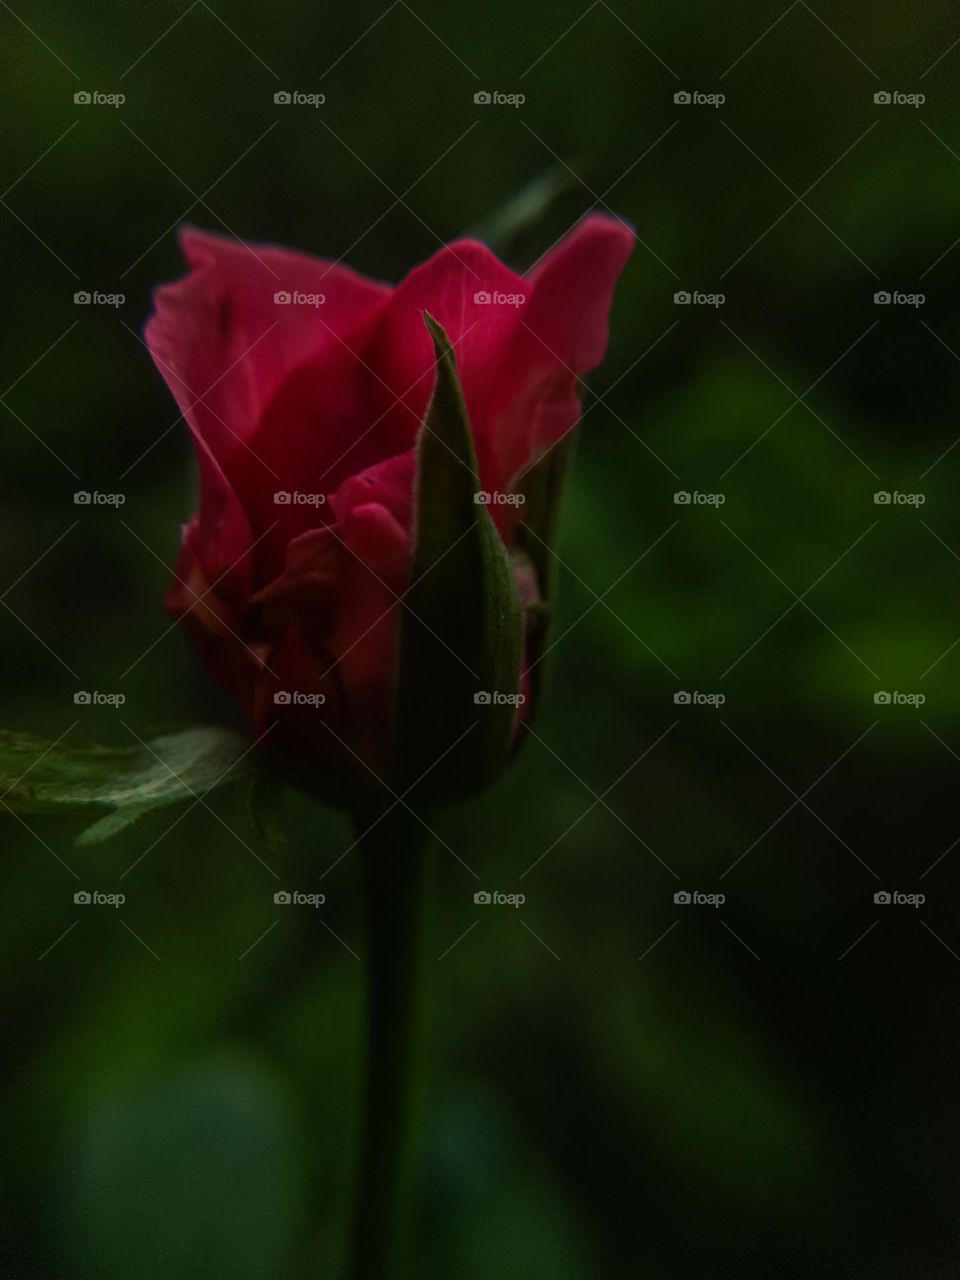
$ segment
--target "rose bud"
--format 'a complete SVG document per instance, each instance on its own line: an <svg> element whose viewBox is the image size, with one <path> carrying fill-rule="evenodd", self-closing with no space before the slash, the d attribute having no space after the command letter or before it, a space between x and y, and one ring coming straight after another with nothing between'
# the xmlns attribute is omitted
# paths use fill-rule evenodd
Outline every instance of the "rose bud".
<svg viewBox="0 0 960 1280"><path fill-rule="evenodd" d="M525 277L517 276L478 241L450 243L394 287L367 279L341 265L271 246L246 244L188 228L180 237L190 274L157 290L145 340L192 433L200 470L200 508L186 526L167 608L183 625L212 678L231 695L295 781L348 808L371 807L401 795L424 808L451 803L486 787L506 763L532 710L549 587L546 567L565 438L581 414L577 381L604 357L612 292L632 248L633 234L615 218L588 216Z"/></svg>

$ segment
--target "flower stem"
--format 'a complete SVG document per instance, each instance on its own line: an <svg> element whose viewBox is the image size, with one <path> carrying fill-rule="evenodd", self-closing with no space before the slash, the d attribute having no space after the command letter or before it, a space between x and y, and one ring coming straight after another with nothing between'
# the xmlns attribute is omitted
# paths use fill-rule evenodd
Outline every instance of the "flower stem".
<svg viewBox="0 0 960 1280"><path fill-rule="evenodd" d="M423 998L426 940L432 885L432 859L427 831L412 815L396 809L369 831L371 823L358 822L361 838L367 929L366 951L367 1037L361 1144L348 1280L392 1280L399 1275L409 1205L422 1049Z"/></svg>

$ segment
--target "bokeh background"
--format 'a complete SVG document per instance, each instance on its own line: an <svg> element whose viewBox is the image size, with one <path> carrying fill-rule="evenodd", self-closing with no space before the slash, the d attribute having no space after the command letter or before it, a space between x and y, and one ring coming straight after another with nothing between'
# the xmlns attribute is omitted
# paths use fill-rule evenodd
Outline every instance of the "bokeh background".
<svg viewBox="0 0 960 1280"><path fill-rule="evenodd" d="M468 227L498 230L507 259L523 269L597 200L634 224L641 240L616 299L609 358L593 379L565 506L550 700L516 766L489 796L444 818L433 966L432 1073L421 1135L426 1173L415 1249L417 1277L702 1280L724 1276L939 1278L957 1273L958 1095L960 676L960 424L960 145L956 8L946 3L672 3L304 4L26 5L2 4L4 321L0 563L3 725L75 741L131 742L116 710L73 707L77 687L126 692L122 718L139 734L203 720L236 724L162 614L161 599L196 484L186 431L139 338L153 285L178 274L177 222L298 246L391 281ZM276 1280L332 1274L344 1215L357 1112L363 940L356 858L344 818L294 797L287 848L269 853L250 831L240 793L153 815L110 844L78 851L75 822L3 814L5 1276ZM123 910L74 907L77 887L127 893ZM526 188L533 217L514 229L489 217ZM328 895L323 910L273 906L279 886ZM74 507L78 488L126 494L123 509ZM522 908L474 906L477 888L526 894ZM124 293L120 308L73 306L77 289ZM322 109L273 105L276 90L326 94ZM73 105L76 90L126 94L123 107ZM725 294L723 307L675 305L676 290ZM477 90L525 94L522 107L474 105ZM874 305L876 290L925 294L923 306ZM722 907L674 904L677 890L725 894ZM922 907L874 904L879 890L925 894ZM922 106L874 104L876 91L925 94ZM675 104L677 91L725 94L722 106ZM723 506L675 504L676 491L724 495ZM679 691L725 695L724 705L675 705ZM923 494L924 504L875 504L876 491ZM875 704L877 691L924 695L924 704Z"/></svg>

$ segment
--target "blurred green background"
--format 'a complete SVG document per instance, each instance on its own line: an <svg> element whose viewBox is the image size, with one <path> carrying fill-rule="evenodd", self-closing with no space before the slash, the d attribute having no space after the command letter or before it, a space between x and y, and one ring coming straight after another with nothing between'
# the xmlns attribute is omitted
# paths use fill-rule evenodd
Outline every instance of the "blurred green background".
<svg viewBox="0 0 960 1280"><path fill-rule="evenodd" d="M551 697L518 763L489 796L443 819L433 974L432 1075L422 1133L426 1173L415 1249L417 1277L704 1280L716 1277L947 1278L958 1269L958 852L960 565L958 474L960 156L955 5L650 3L321 4L23 5L0 8L3 63L4 406L0 570L4 726L108 743L199 720L234 723L160 606L195 483L187 434L139 339L153 285L180 273L173 227L181 221L303 248L391 281L546 172L563 190L503 252L522 269L600 198L642 237L616 299L609 358L593 379L564 514ZM222 793L203 806L151 815L110 845L77 851L75 823L3 815L5 1276L103 1280L285 1280L332 1274L354 1149L364 948L356 860L344 818L295 799L287 850L269 854L249 831L240 794ZM126 692L124 711L73 707L77 687ZM122 910L73 906L77 887L127 894ZM277 887L327 894L322 910L273 906ZM123 509L74 507L78 488L126 493ZM474 906L477 888L526 894L522 908ZM122 308L73 306L77 289L125 293ZM279 89L327 95L322 109L273 105ZM723 308L674 305L676 290L725 293ZM522 108L474 105L479 89L526 95ZM123 107L73 105L76 90L126 94ZM922 908L874 904L878 890L925 893ZM923 307L873 304L876 290L926 294ZM677 890L726 894L722 908L673 903ZM923 106L874 104L876 91L925 94ZM674 104L676 91L725 94L722 106ZM725 695L723 706L674 704L679 690ZM725 495L723 506L675 504L675 491ZM924 705L874 704L879 690L925 695ZM876 491L924 495L924 505L874 503Z"/></svg>

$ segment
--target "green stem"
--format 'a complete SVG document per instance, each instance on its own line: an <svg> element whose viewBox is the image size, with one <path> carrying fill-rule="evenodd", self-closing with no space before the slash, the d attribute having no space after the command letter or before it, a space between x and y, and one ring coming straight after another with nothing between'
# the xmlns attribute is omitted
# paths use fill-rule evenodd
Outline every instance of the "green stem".
<svg viewBox="0 0 960 1280"><path fill-rule="evenodd" d="M358 820L365 885L367 932L366 948L367 1036L361 1146L348 1280L392 1280L399 1274L409 1205L422 1044L423 998L426 938L432 883L432 859L426 829L411 815L397 808L365 835L372 821Z"/></svg>

